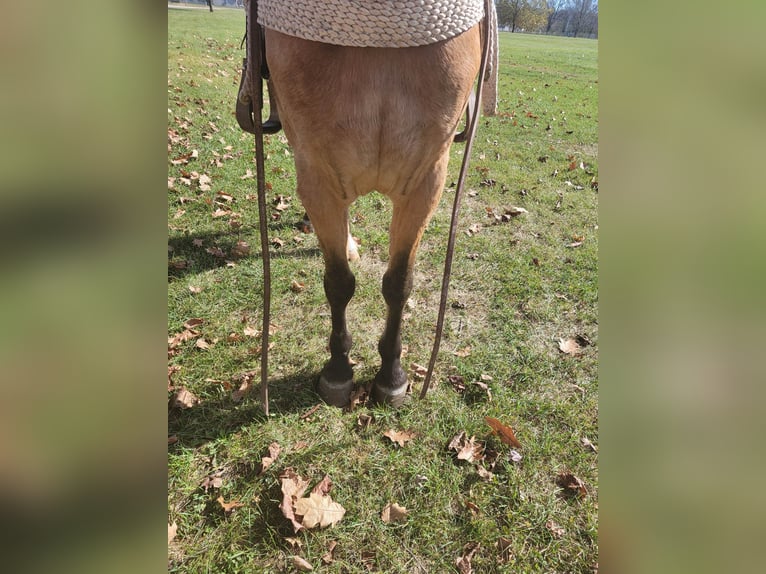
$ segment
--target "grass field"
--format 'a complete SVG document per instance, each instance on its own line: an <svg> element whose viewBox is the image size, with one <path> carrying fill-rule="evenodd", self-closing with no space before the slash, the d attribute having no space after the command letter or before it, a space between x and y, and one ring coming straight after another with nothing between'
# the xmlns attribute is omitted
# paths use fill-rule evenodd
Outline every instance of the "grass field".
<svg viewBox="0 0 766 574"><path fill-rule="evenodd" d="M240 131L233 114L242 55L243 11L219 9L212 13L201 10L168 10L168 288L169 400L185 389L198 399L190 408L172 407L168 414L168 522L178 527L168 550L169 572L296 572L295 555L322 572L460 572L455 562L464 555L475 572L593 572L598 563L597 184L598 81L596 41L500 33L499 115L481 120L461 217L442 349L430 395L398 411L362 406L350 412L322 405L312 387L326 359L330 323L322 285L323 264L315 237L296 228L303 212L297 199L290 147L282 133L267 137L267 175L271 210L273 347L270 351L271 415L266 421L258 402L258 357L262 279L257 222L252 137ZM374 193L360 199L351 211L362 258L352 266L358 286L348 312L357 384L369 383L378 366L377 343L386 317L380 284L387 257L387 227L391 212L387 199ZM432 343L453 189L448 186L438 211L424 235L403 334L407 364L427 364ZM309 481L309 489L328 474L334 483L330 495L347 510L334 527L295 532L281 512L280 473L288 468ZM458 460L447 444L462 431L479 445L475 461ZM493 417L512 427L523 448L513 449L493 434L483 417ZM385 523L380 512L391 502L409 509L404 521ZM382 435L391 429L416 433L402 448ZM558 341L577 338L584 347L577 357L560 351ZM261 473L261 462L273 442L282 448L275 461ZM455 182L463 145L453 146L449 182ZM506 221L498 220L512 205L528 211ZM564 473L581 479L582 489L565 488ZM250 380L254 370L253 391L240 400L237 391ZM242 505L227 513L218 500ZM415 394L422 381L411 371Z"/></svg>

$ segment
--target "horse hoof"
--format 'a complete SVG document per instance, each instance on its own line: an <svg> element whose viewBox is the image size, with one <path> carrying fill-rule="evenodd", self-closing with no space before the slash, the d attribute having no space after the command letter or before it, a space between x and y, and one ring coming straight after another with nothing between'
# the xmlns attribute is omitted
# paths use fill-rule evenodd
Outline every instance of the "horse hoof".
<svg viewBox="0 0 766 574"><path fill-rule="evenodd" d="M350 401L350 396L354 386L353 379L339 382L330 382L324 376L320 376L317 386L317 391L320 396L327 404L338 407L344 407L348 405Z"/></svg>
<svg viewBox="0 0 766 574"><path fill-rule="evenodd" d="M398 408L411 401L411 395L407 394L408 385L405 384L395 389L386 388L373 384L370 398L373 405L383 404Z"/></svg>

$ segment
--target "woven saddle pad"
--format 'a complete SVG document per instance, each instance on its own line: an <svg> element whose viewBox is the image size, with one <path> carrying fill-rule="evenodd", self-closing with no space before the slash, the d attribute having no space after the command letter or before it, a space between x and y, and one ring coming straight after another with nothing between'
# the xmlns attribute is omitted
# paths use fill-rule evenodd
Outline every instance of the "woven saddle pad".
<svg viewBox="0 0 766 574"><path fill-rule="evenodd" d="M417 0L407 1L385 0L258 0L258 22L264 26L292 36L325 43L348 46L394 48L426 45L451 38L469 29L480 21L484 14L484 0Z"/></svg>

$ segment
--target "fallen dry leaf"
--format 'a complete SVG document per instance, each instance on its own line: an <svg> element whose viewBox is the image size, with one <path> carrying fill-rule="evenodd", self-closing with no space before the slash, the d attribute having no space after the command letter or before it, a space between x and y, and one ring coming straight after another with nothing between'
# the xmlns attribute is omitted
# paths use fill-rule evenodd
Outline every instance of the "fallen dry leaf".
<svg viewBox="0 0 766 574"><path fill-rule="evenodd" d="M525 214L529 212L525 208L513 206L504 209L504 214L511 217L515 217L521 214Z"/></svg>
<svg viewBox="0 0 766 574"><path fill-rule="evenodd" d="M454 351L453 350L453 355L463 358L469 356L470 356L472 350L470 345L467 346L461 349Z"/></svg>
<svg viewBox="0 0 766 574"><path fill-rule="evenodd" d="M488 470L481 465L477 465L476 469L479 476L482 480L489 481L494 477L494 473Z"/></svg>
<svg viewBox="0 0 766 574"><path fill-rule="evenodd" d="M299 538L293 537L286 537L285 540L290 546L292 550L299 550L303 547L303 543Z"/></svg>
<svg viewBox="0 0 766 574"><path fill-rule="evenodd" d="M172 399L172 406L175 408L187 409L192 407L200 402L199 398L185 388L183 387L178 389Z"/></svg>
<svg viewBox="0 0 766 574"><path fill-rule="evenodd" d="M499 553L499 559L500 563L505 563L509 562L512 558L511 545L513 541L509 538L503 537L499 537L496 545L498 549Z"/></svg>
<svg viewBox="0 0 766 574"><path fill-rule="evenodd" d="M250 252L250 247L248 243L240 240L231 248L231 257L242 258L248 256Z"/></svg>
<svg viewBox="0 0 766 574"><path fill-rule="evenodd" d="M219 471L215 473L206 477L203 481L201 485L204 489L206 493L209 488L221 488L222 484L223 484L222 471Z"/></svg>
<svg viewBox="0 0 766 574"><path fill-rule="evenodd" d="M582 354L584 348L592 343L585 335L578 335L573 338L566 339L559 339L559 349L563 352L572 356L577 356Z"/></svg>
<svg viewBox="0 0 766 574"><path fill-rule="evenodd" d="M458 557L455 562L459 572L462 574L473 574L473 569L471 563L473 557L480 548L480 544L476 542L469 542L464 547L462 556Z"/></svg>
<svg viewBox="0 0 766 574"><path fill-rule="evenodd" d="M305 527L296 519L293 506L295 501L303 495L308 486L308 482L295 473L292 468L286 468L280 475L283 498L280 509L285 517L291 522L296 533Z"/></svg>
<svg viewBox="0 0 766 574"><path fill-rule="evenodd" d="M257 337L260 333L261 332L257 329L252 327L245 327L243 330L243 334L248 337Z"/></svg>
<svg viewBox="0 0 766 574"><path fill-rule="evenodd" d="M512 429L494 418L484 416L485 421L500 438L503 443L508 444L517 448L522 448L522 446L516 438Z"/></svg>
<svg viewBox="0 0 766 574"><path fill-rule="evenodd" d="M313 567L306 560L301 557L297 556L292 556L292 560L293 564L298 570L303 571L312 571Z"/></svg>
<svg viewBox="0 0 766 574"><path fill-rule="evenodd" d="M381 518L384 523L396 522L405 520L408 513L407 509L395 503L389 503L383 510L381 514Z"/></svg>
<svg viewBox="0 0 766 574"><path fill-rule="evenodd" d="M195 327L204 323L204 320L200 318L193 318L188 320L183 324L183 325L185 329L192 329Z"/></svg>
<svg viewBox="0 0 766 574"><path fill-rule="evenodd" d="M557 475L556 481L559 486L565 489L565 492L572 495L576 495L581 498L584 498L587 494L587 490L585 485L582 480L570 472L562 472Z"/></svg>
<svg viewBox="0 0 766 574"><path fill-rule="evenodd" d="M242 374L241 377L241 381L239 387L231 393L231 398L233 402L241 402L244 398L250 391L252 387L252 382L254 375L252 371Z"/></svg>
<svg viewBox="0 0 766 574"><path fill-rule="evenodd" d="M521 461L523 457L522 456L522 455L515 450L511 449L508 456L511 461L512 462L517 463Z"/></svg>
<svg viewBox="0 0 766 574"><path fill-rule="evenodd" d="M470 501L465 501L465 505L467 509L469 509L474 516L481 514L481 511L479 507L474 503Z"/></svg>
<svg viewBox="0 0 766 574"><path fill-rule="evenodd" d="M305 284L299 282L293 279L290 286L290 290L295 293L299 293L305 290Z"/></svg>
<svg viewBox="0 0 766 574"><path fill-rule="evenodd" d="M168 525L168 544L170 544L177 534L177 531L178 527L176 522L174 521L173 523Z"/></svg>
<svg viewBox="0 0 766 574"><path fill-rule="evenodd" d="M189 286L188 288L191 293L196 294L200 293L203 289L202 287L194 286Z"/></svg>
<svg viewBox="0 0 766 574"><path fill-rule="evenodd" d="M588 449L595 453L599 452L598 451L597 448L588 438L584 437L580 439L580 441L583 446Z"/></svg>
<svg viewBox="0 0 766 574"><path fill-rule="evenodd" d="M469 462L477 462L483 459L483 453L484 449L482 445L476 442L473 436L469 439L466 439L465 431L462 431L452 439L448 445L448 449L456 451L456 458L460 460L465 460Z"/></svg>
<svg viewBox="0 0 766 574"><path fill-rule="evenodd" d="M390 439L393 443L398 444L400 447L404 447L406 443L413 439L417 436L417 433L410 431L397 431L393 429L390 429L384 433L383 432L383 436Z"/></svg>
<svg viewBox="0 0 766 574"><path fill-rule="evenodd" d="M357 408L365 405L368 397L368 392L364 386L360 386L355 389L352 392L349 399L349 404L346 408L346 412L352 412Z"/></svg>
<svg viewBox="0 0 766 574"><path fill-rule="evenodd" d="M337 545L337 541L330 541L327 552L320 558L324 564L329 564L333 562L334 558L334 550Z"/></svg>
<svg viewBox="0 0 766 574"><path fill-rule="evenodd" d="M244 506L244 504L238 501L234 501L227 503L224 500L223 496L219 496L216 500L221 506L226 514L230 514L237 508Z"/></svg>
<svg viewBox="0 0 766 574"><path fill-rule="evenodd" d="M269 455L262 458L261 462L261 466L258 472L259 476L263 474L268 467L272 465L277 458L281 451L281 448L279 444L273 441L268 447Z"/></svg>
<svg viewBox="0 0 766 574"><path fill-rule="evenodd" d="M329 495L322 495L313 491L308 497L299 499L295 502L294 511L296 516L301 516L301 524L306 528L313 528L317 526L323 527L332 526L341 520L345 514L345 510L342 505L333 501Z"/></svg>
<svg viewBox="0 0 766 574"><path fill-rule="evenodd" d="M195 347L201 349L206 350L210 348L211 346L210 342L209 342L204 338L199 338L195 343Z"/></svg>
<svg viewBox="0 0 766 574"><path fill-rule="evenodd" d="M410 365L410 371L414 376L416 378L423 378L426 376L428 369L422 365L417 363L413 362Z"/></svg>
<svg viewBox="0 0 766 574"><path fill-rule="evenodd" d="M552 534L556 538L560 538L566 533L565 529L556 523L552 520L548 520L545 524L545 526Z"/></svg>

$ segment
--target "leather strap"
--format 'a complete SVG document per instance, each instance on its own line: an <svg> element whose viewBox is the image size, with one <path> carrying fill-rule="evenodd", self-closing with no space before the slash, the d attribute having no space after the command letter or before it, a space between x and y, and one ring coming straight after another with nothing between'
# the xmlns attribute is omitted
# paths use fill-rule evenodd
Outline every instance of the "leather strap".
<svg viewBox="0 0 766 574"><path fill-rule="evenodd" d="M481 105L482 89L488 64L491 32L490 27L491 20L489 11L494 8L491 4L491 0L485 0L485 16L483 22L482 54L478 81L473 102L469 102L469 107L473 104L473 117L468 113L468 123L463 133L467 132L466 145L455 193L443 276L440 302L433 348L426 375L420 395L421 399L425 398L429 388L442 337L443 328L456 235L458 218L469 161L481 111Z"/></svg>

